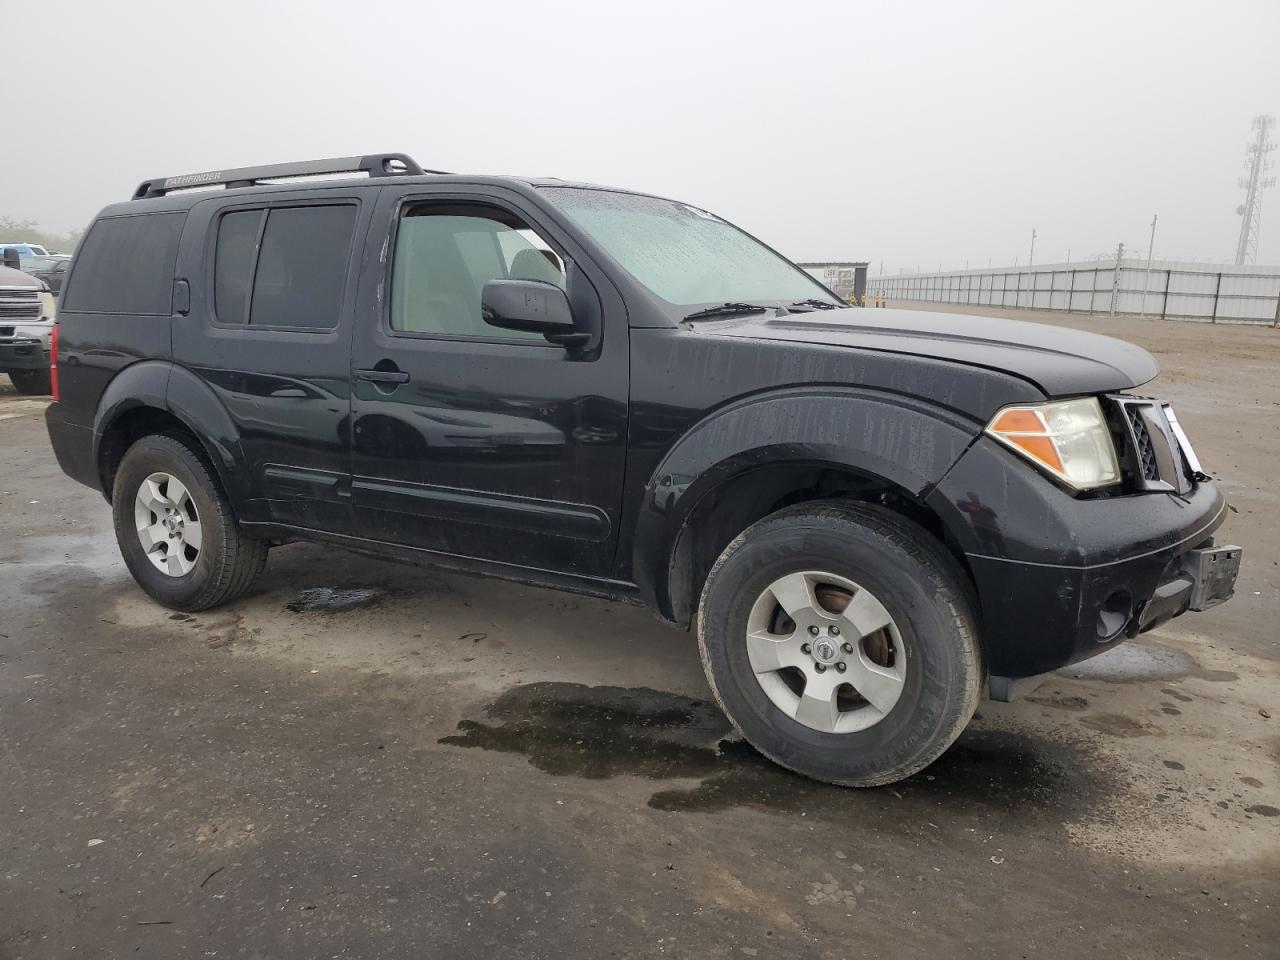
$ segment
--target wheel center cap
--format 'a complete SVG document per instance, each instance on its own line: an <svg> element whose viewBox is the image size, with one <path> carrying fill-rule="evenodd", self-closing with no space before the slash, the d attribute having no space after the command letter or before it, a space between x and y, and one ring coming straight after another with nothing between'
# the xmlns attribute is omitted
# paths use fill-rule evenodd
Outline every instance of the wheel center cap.
<svg viewBox="0 0 1280 960"><path fill-rule="evenodd" d="M812 646L814 656L817 661L824 664L830 664L836 660L839 648L833 641L823 638L816 641Z"/></svg>

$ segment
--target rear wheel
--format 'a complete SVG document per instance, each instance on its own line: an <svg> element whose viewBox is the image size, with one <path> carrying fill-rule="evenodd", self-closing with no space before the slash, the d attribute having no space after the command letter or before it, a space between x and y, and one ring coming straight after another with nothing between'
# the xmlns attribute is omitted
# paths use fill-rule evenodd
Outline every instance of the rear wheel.
<svg viewBox="0 0 1280 960"><path fill-rule="evenodd" d="M51 372L47 369L42 370L34 369L22 369L8 371L9 376L18 392L27 395L49 395L52 390Z"/></svg>
<svg viewBox="0 0 1280 960"><path fill-rule="evenodd" d="M708 680L722 708L750 743L777 763L815 779L852 786L875 786L907 777L931 763L955 740L977 709L984 677L972 611L961 569L927 531L885 508L857 503L822 503L787 508L750 527L726 549L708 576L698 614L698 636Z"/></svg>
<svg viewBox="0 0 1280 960"><path fill-rule="evenodd" d="M248 537L240 530L228 502L197 448L185 437L157 435L143 438L128 449L117 472L112 495L114 527L122 555L135 580L150 597L170 608L188 611L202 610L228 602L246 592L266 566L267 542Z"/></svg>

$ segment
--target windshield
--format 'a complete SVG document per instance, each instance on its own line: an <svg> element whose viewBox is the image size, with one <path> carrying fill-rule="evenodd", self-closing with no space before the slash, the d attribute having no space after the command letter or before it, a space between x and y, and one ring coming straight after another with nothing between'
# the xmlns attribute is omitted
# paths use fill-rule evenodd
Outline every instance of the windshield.
<svg viewBox="0 0 1280 960"><path fill-rule="evenodd" d="M817 281L732 225L710 213L682 203L646 196L581 188L543 187L548 199L575 221L641 284L670 304L684 306L735 301L794 301L815 298L838 303Z"/></svg>

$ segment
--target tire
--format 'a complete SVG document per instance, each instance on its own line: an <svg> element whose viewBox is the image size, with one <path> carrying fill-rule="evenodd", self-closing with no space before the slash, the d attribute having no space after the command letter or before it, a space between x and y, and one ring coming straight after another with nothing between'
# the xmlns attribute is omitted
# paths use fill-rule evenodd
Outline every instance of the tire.
<svg viewBox="0 0 1280 960"><path fill-rule="evenodd" d="M122 557L139 586L158 603L179 611L199 611L222 605L244 594L260 575L266 564L268 544L243 534L231 508L198 447L190 438L172 435L151 435L138 440L126 451L115 477L112 496L114 526ZM155 484L163 497L174 494L174 522L183 521L188 541L163 538L166 507L158 509L163 500L151 500L152 510L139 502L154 495L146 485L159 475L169 479ZM156 547L148 554L140 528L144 521L158 517L161 535L149 534ZM198 526L199 549L190 547Z"/></svg>
<svg viewBox="0 0 1280 960"><path fill-rule="evenodd" d="M8 371L9 376L18 392L27 395L50 395L52 390L51 372L47 369L42 370L32 369L21 369Z"/></svg>
<svg viewBox="0 0 1280 960"><path fill-rule="evenodd" d="M700 601L696 629L707 679L721 708L750 744L779 765L820 781L856 787L880 786L908 777L934 762L959 736L977 709L985 678L970 587L960 566L926 530L886 508L854 502L829 501L786 508L750 526L728 546L709 573ZM810 601L819 598L814 616L797 603L794 621L784 609L801 591ZM852 639L855 616L863 625L890 621L864 639ZM771 658L801 664L773 671ZM850 683L855 677L871 696L863 698ZM819 671L819 665L828 654L838 659ZM823 638L842 643L835 654ZM827 636L842 623L842 636Z"/></svg>

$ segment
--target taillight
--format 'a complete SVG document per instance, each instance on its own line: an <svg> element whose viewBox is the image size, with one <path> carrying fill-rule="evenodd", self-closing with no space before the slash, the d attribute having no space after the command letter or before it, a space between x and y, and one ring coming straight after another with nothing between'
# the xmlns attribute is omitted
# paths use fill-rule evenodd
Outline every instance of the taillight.
<svg viewBox="0 0 1280 960"><path fill-rule="evenodd" d="M59 326L56 322L52 329L50 339L50 373L52 397L55 402L60 402L60 396L57 361L59 335Z"/></svg>

